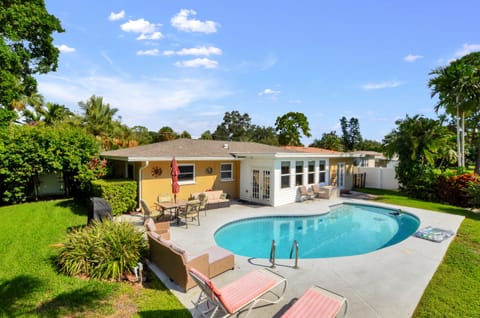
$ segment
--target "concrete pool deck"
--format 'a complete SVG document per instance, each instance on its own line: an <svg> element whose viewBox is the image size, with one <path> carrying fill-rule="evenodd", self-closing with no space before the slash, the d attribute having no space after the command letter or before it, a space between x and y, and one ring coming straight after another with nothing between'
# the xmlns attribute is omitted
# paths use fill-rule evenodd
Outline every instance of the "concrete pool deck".
<svg viewBox="0 0 480 318"><path fill-rule="evenodd" d="M453 237L439 243L428 241L411 236L398 244L371 253L355 256L319 259L299 259L299 269L293 268L294 260L277 259L277 266L272 270L287 278L288 284L285 295L279 303L272 305L261 303L252 312L250 317L279 317L292 299L300 297L307 288L313 285L324 287L344 295L348 300L348 317L411 317L425 289L443 258ZM257 216L282 215L312 215L327 212L331 205L347 202L376 205L385 207L400 208L396 206L346 198L340 198L332 200L318 200L290 204L278 207L259 206L233 203L231 207L207 211L206 217L202 210L200 216L201 225L189 224L188 229L183 226L171 226L171 239L193 254L215 244L213 235L219 227L234 220ZM420 228L431 226L451 230L456 233L464 217L401 206L401 210L415 214L421 221ZM215 284L220 287L252 270L270 266L268 259L251 258L235 255L235 269L212 279ZM194 318L202 316L194 309L192 301L197 300L200 291L197 286L184 293L162 273L154 267L155 273L191 313ZM237 316L244 318L246 311Z"/></svg>

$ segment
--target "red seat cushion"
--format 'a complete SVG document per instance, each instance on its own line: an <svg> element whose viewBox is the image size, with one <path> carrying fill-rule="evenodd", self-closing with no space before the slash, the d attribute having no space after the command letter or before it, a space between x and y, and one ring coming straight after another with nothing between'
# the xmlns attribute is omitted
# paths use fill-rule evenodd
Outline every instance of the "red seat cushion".
<svg viewBox="0 0 480 318"><path fill-rule="evenodd" d="M296 318L309 317L328 318L334 318L341 308L342 302L336 299L334 299L323 294L312 288L310 288L295 302L293 306L288 309L282 317L283 318Z"/></svg>
<svg viewBox="0 0 480 318"><path fill-rule="evenodd" d="M221 288L217 296L222 302L225 308L231 313L233 313L256 298L261 295L274 286L278 282L275 278L261 271L252 271L225 286Z"/></svg>

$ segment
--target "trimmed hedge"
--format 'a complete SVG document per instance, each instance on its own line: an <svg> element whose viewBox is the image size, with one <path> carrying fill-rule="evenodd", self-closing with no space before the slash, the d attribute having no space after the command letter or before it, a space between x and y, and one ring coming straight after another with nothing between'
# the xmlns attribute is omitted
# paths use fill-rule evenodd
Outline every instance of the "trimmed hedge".
<svg viewBox="0 0 480 318"><path fill-rule="evenodd" d="M124 213L128 213L134 210L136 206L137 188L137 182L130 180L120 180L97 180L92 182L92 195L98 197L105 199L111 206L113 215L119 215Z"/></svg>

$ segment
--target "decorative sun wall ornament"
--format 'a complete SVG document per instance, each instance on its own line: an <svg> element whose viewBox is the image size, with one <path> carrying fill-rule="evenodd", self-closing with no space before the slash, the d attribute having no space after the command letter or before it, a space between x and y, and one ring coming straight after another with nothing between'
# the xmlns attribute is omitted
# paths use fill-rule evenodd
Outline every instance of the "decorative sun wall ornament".
<svg viewBox="0 0 480 318"><path fill-rule="evenodd" d="M155 177L160 177L162 173L162 169L160 167L156 166L157 167L152 167L152 176Z"/></svg>

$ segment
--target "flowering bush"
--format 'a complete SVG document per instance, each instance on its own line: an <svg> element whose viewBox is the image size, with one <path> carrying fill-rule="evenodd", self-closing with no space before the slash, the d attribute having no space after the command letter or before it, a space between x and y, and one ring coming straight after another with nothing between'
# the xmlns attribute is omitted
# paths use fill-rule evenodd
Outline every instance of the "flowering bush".
<svg viewBox="0 0 480 318"><path fill-rule="evenodd" d="M437 194L440 200L449 204L457 206L465 207L469 206L469 193L465 190L473 185L471 184L476 184L480 183L480 179L477 175L469 173L453 176L443 175L439 176L437 183Z"/></svg>

